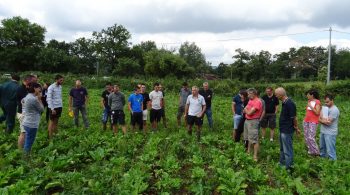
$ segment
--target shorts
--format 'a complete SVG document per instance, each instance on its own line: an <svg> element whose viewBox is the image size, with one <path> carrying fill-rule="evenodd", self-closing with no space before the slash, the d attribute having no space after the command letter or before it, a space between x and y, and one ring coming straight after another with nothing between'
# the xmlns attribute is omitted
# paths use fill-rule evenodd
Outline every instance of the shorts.
<svg viewBox="0 0 350 195"><path fill-rule="evenodd" d="M22 113L17 113L16 116L19 122L20 130L21 133L25 133L26 132L23 125L24 118L24 114Z"/></svg>
<svg viewBox="0 0 350 195"><path fill-rule="evenodd" d="M272 113L273 114L265 114L265 115L261 121L260 124L262 128L267 128L267 127L271 129L275 129L276 127L276 114Z"/></svg>
<svg viewBox="0 0 350 195"><path fill-rule="evenodd" d="M187 115L187 124L191 126L194 124L196 124L198 126L202 126L203 124L203 117L199 117L195 116Z"/></svg>
<svg viewBox="0 0 350 195"><path fill-rule="evenodd" d="M143 129L143 113L141 112L133 112L131 116L131 122L132 126L135 126L136 124L136 122L139 126L140 130Z"/></svg>
<svg viewBox="0 0 350 195"><path fill-rule="evenodd" d="M244 139L249 141L249 143L254 143L252 144L258 143L258 137L259 139L258 133L259 125L259 121L258 119L254 119L250 120L246 119L244 126Z"/></svg>
<svg viewBox="0 0 350 195"><path fill-rule="evenodd" d="M53 109L57 112L56 113L55 115L52 114L52 110L50 108L49 111L49 118L52 120L58 118L60 118L62 113L62 107L57 107L59 108L55 108Z"/></svg>
<svg viewBox="0 0 350 195"><path fill-rule="evenodd" d="M150 121L151 123L155 121L159 122L161 118L161 109L157 110L155 109L151 109L150 114Z"/></svg>
<svg viewBox="0 0 350 195"><path fill-rule="evenodd" d="M238 129L238 127L240 123L240 122L242 119L242 115L235 114L233 118L233 125L234 129Z"/></svg>
<svg viewBox="0 0 350 195"><path fill-rule="evenodd" d="M177 115L177 119L180 119L183 115L185 111L185 106L179 106L178 109Z"/></svg>
<svg viewBox="0 0 350 195"><path fill-rule="evenodd" d="M118 124L121 125L125 125L125 116L124 111L120 110L112 110L111 113L111 124L114 125Z"/></svg>
<svg viewBox="0 0 350 195"><path fill-rule="evenodd" d="M147 110L143 110L142 114L143 112L143 120L146 121L148 117L148 110L146 109Z"/></svg>

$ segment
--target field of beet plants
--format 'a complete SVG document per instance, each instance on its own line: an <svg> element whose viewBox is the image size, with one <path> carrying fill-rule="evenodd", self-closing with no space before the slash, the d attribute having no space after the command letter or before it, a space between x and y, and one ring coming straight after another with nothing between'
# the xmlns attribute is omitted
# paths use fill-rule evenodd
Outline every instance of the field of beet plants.
<svg viewBox="0 0 350 195"><path fill-rule="evenodd" d="M164 129L161 123L159 131L145 133L129 130L125 136L120 132L114 137L111 130L103 131L100 122L102 110L99 103L102 89L91 89L88 110L91 127L87 130L74 127L72 119L68 115L68 89L64 88L65 104L64 112L59 124L59 134L50 142L47 138L47 123L42 120L30 159L24 158L21 151L17 150L17 141L18 131L7 137L4 133L0 133L0 194L50 194L58 192L62 194L323 194L350 194L350 155L349 151L350 135L350 100L340 97L335 101L341 113L339 134L337 138L337 150L338 160L334 162L316 157L308 157L302 135L294 137L295 160L295 170L291 175L278 165L279 153L278 132L275 136L275 141L262 140L258 162L254 162L252 156L246 155L242 143L234 143L231 139L232 128L231 97L215 96L213 102L214 129L210 131L205 117L201 141L197 142L195 137L188 136L184 127L176 127L176 116L178 96L169 92L166 96L166 114L168 122L168 129ZM306 99L296 99L300 129L306 103ZM128 125L130 120L126 113ZM131 92L123 92L128 96Z"/></svg>

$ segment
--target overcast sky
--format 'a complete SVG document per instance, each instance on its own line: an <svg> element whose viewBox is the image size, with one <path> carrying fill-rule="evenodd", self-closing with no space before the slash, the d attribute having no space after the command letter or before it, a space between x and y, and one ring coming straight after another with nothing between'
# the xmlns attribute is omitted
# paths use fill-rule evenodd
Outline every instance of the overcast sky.
<svg viewBox="0 0 350 195"><path fill-rule="evenodd" d="M16 16L21 16L46 27L46 40L53 39L71 41L81 37L90 37L93 31L99 31L116 23L125 26L132 34L132 44L136 44L142 41L152 40L156 42L158 47L177 48L185 41L194 42L201 48L208 61L215 65L221 62L232 63L236 48L241 48L250 52L258 52L262 50L267 50L274 54L283 51L287 51L290 47L311 46L327 46L329 34L328 30L330 26L335 30L343 32L349 32L349 34L334 32L332 42L339 48L350 48L350 0L251 0L150 0L0 0L0 19ZM301 33L310 32L309 33L285 36L274 36Z"/></svg>

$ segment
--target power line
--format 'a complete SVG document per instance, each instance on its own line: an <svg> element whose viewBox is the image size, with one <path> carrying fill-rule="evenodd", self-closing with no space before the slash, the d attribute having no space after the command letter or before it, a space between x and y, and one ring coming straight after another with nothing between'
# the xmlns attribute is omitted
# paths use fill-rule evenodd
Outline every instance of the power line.
<svg viewBox="0 0 350 195"><path fill-rule="evenodd" d="M266 38L278 37L293 36L297 35L308 34L315 33L329 31L327 30L322 30L318 31L311 31L307 32L293 33L285 34L269 35L261 36L243 37L238 38L222 39L215 40L201 41L194 41L197 43L202 43L219 42L225 42L230 41L245 40L249 39ZM169 45L182 44L182 42L172 42L168 43L160 43L162 44Z"/></svg>
<svg viewBox="0 0 350 195"><path fill-rule="evenodd" d="M332 31L344 34L349 34L350 36L350 32L338 31L339 30L334 30Z"/></svg>

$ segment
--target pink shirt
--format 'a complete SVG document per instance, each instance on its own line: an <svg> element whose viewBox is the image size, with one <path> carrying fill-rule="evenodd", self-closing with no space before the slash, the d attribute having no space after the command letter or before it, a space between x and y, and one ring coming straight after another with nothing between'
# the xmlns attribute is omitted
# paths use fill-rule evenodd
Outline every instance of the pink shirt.
<svg viewBox="0 0 350 195"><path fill-rule="evenodd" d="M304 119L305 122L310 122L318 124L319 115L316 115L312 110L308 109L308 106L306 106L306 115ZM316 107L316 105L321 105L320 101L316 99L314 100L312 100L316 102L314 106L315 109ZM309 100L308 103L310 102Z"/></svg>
<svg viewBox="0 0 350 195"><path fill-rule="evenodd" d="M248 111L249 111L254 108L255 108L256 111L251 115L246 114L246 119L250 120L251 119L260 119L261 115L263 111L262 106L262 102L258 99L260 98L256 98L252 100L249 100L249 101L246 107Z"/></svg>

